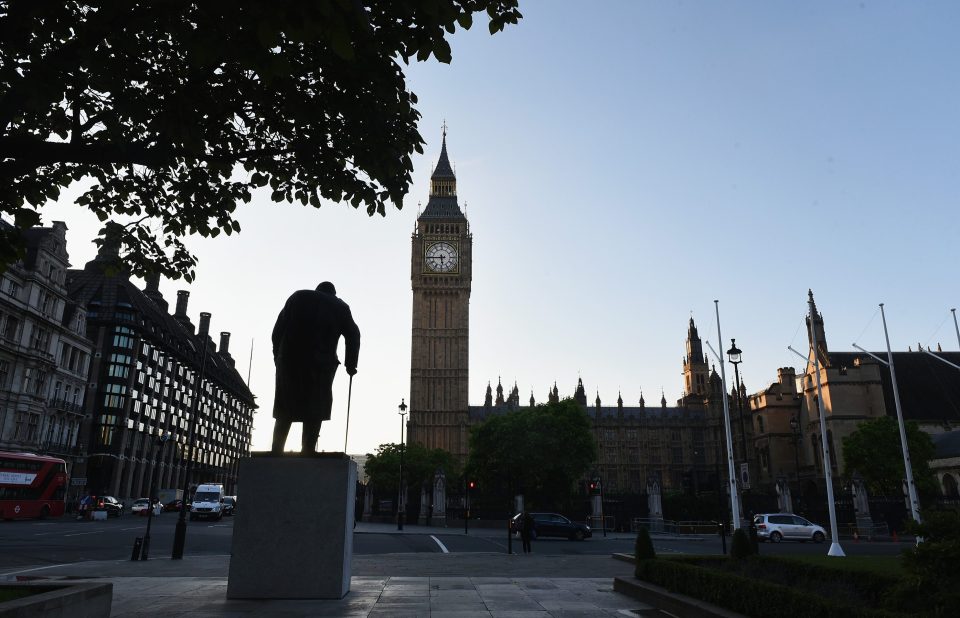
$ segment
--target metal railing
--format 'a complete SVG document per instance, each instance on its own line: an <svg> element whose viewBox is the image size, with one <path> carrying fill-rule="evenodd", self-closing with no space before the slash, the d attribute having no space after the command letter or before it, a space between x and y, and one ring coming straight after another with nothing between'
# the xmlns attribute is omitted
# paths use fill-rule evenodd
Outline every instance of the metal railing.
<svg viewBox="0 0 960 618"><path fill-rule="evenodd" d="M690 520L683 520L679 521L650 518L633 518L631 521L631 532L638 532L642 527L653 533L659 533L685 535L716 534L718 523L714 521Z"/></svg>

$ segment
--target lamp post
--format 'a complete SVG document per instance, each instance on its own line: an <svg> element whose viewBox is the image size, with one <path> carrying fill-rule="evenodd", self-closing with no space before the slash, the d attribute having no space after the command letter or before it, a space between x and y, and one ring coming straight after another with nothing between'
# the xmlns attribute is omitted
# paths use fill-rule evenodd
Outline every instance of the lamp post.
<svg viewBox="0 0 960 618"><path fill-rule="evenodd" d="M397 529L403 531L405 508L403 497L403 482L404 444L404 426L407 407L403 398L398 410L401 417L401 434L400 457L400 475L398 494L398 502Z"/></svg>
<svg viewBox="0 0 960 618"><path fill-rule="evenodd" d="M201 359L200 370L194 385L194 397L192 403L189 429L187 437L188 445L188 453L186 459L183 463L185 469L181 486L181 506L175 530L175 535L171 559L182 559L184 550L186 530L187 498L194 454L194 447L197 418L200 411L200 402L203 392L203 385L207 355L207 347L203 343ZM209 319L210 314L203 311L200 315L202 320L205 316Z"/></svg>
<svg viewBox="0 0 960 618"><path fill-rule="evenodd" d="M742 351L735 346L735 339L731 339L731 348L727 351L729 362L734 366L735 372L735 380L737 396L737 402L741 433L742 454L744 463L747 461L747 447L746 443L741 390L741 386L739 377L738 366L742 361L741 359Z"/></svg>
<svg viewBox="0 0 960 618"><path fill-rule="evenodd" d="M162 463L164 447L171 437L170 433L166 433L159 437L159 441L158 453L154 461L154 468L151 473L150 488L148 498L148 517L146 530L143 541L140 557L142 561L148 560L148 556L150 541L150 535L151 525L154 513L153 497L155 493L156 478L160 462Z"/></svg>

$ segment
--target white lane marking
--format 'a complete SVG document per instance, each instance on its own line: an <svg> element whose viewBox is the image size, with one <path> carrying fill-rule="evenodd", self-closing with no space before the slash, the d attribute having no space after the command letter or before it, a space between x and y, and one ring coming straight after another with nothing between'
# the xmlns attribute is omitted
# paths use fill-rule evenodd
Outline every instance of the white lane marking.
<svg viewBox="0 0 960 618"><path fill-rule="evenodd" d="M66 534L63 536L68 537L83 535L96 534L103 533L106 531L104 530L99 530L97 531L85 532L70 534Z"/></svg>
<svg viewBox="0 0 960 618"><path fill-rule="evenodd" d="M430 535L430 539L431 537L438 545L443 553L449 553L449 551L445 546L436 536L432 535Z"/></svg>
<svg viewBox="0 0 960 618"><path fill-rule="evenodd" d="M138 527L134 527L124 528L120 530L122 531L126 531L142 529L144 527L142 526L136 526Z"/></svg>
<svg viewBox="0 0 960 618"><path fill-rule="evenodd" d="M58 532L46 532L44 533L34 533L34 536L39 536L46 535L55 534Z"/></svg>
<svg viewBox="0 0 960 618"><path fill-rule="evenodd" d="M16 571L9 572L0 574L0 577L4 577L9 576L35 571L56 568L64 566L67 566L71 563L62 563L64 564L59 564L40 567Z"/></svg>

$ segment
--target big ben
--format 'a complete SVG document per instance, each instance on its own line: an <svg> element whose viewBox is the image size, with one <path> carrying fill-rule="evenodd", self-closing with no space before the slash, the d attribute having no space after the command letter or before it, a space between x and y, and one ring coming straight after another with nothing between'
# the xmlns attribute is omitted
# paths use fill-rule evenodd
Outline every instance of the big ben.
<svg viewBox="0 0 960 618"><path fill-rule="evenodd" d="M409 440L429 448L442 448L464 459L468 451L468 426L469 301L472 275L472 237L467 219L458 205L455 175L448 158L444 128L441 154L431 176L429 201L417 220L416 230L412 237L411 276L413 300Z"/></svg>

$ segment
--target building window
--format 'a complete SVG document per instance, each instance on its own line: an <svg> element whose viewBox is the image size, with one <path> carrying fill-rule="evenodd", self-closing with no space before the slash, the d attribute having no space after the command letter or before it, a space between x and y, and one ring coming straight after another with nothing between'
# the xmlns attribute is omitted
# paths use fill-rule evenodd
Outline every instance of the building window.
<svg viewBox="0 0 960 618"><path fill-rule="evenodd" d="M47 373L41 370L37 370L34 385L35 390L35 394L42 396L44 395L46 385Z"/></svg>
<svg viewBox="0 0 960 618"><path fill-rule="evenodd" d="M39 415L31 414L30 413L29 417L27 430L26 441L30 442L34 442L37 440L38 432Z"/></svg>
<svg viewBox="0 0 960 618"><path fill-rule="evenodd" d="M31 335L31 347L32 347L38 350L45 351L49 343L49 332L43 328L35 327Z"/></svg>
<svg viewBox="0 0 960 618"><path fill-rule="evenodd" d="M762 416L757 416L757 419L758 433L762 434L765 433L764 424L764 420Z"/></svg>
<svg viewBox="0 0 960 618"><path fill-rule="evenodd" d="M125 402L126 386L118 384L107 384L104 389L105 394L104 401L104 406L110 408L122 408Z"/></svg>
<svg viewBox="0 0 960 618"><path fill-rule="evenodd" d="M113 343L114 347L130 349L133 349L134 345L134 340L133 331L126 327L116 326Z"/></svg>
<svg viewBox="0 0 960 618"><path fill-rule="evenodd" d="M108 376L118 378L126 379L129 374L129 366L118 364L110 364L108 368Z"/></svg>
<svg viewBox="0 0 960 618"><path fill-rule="evenodd" d="M14 438L16 440L21 440L25 437L26 433L26 413L22 412L17 412L15 421Z"/></svg>
<svg viewBox="0 0 960 618"><path fill-rule="evenodd" d="M19 330L19 320L15 317L11 316L7 316L3 330L3 338L13 342L16 338Z"/></svg>
<svg viewBox="0 0 960 618"><path fill-rule="evenodd" d="M9 376L10 362L6 360L0 360L0 388L6 388Z"/></svg>

